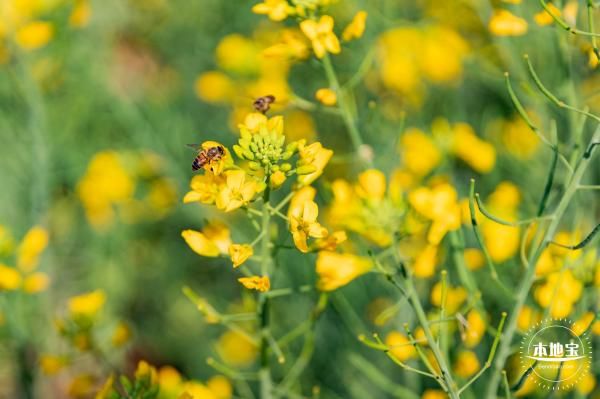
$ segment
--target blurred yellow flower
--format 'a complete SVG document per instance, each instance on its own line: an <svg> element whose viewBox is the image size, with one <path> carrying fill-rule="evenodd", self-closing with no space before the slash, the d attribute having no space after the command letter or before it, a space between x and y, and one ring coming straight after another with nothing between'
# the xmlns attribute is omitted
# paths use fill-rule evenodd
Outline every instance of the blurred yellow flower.
<svg viewBox="0 0 600 399"><path fill-rule="evenodd" d="M446 310L448 314L453 314L457 311L467 298L467 291L462 287L452 287L449 285L447 286L446 303ZM442 282L438 282L431 288L431 303L437 307L441 307L442 299Z"/></svg>
<svg viewBox="0 0 600 399"><path fill-rule="evenodd" d="M345 285L361 275L367 273L373 266L370 259L350 254L342 254L329 251L319 251L316 263L316 271L319 278L317 286L320 290L327 291L332 291Z"/></svg>
<svg viewBox="0 0 600 399"><path fill-rule="evenodd" d="M49 238L47 230L40 226L33 226L26 234L19 245L17 252L17 264L20 269L27 272L31 271L36 268L39 261L39 257L48 244Z"/></svg>
<svg viewBox="0 0 600 399"><path fill-rule="evenodd" d="M233 394L233 388L231 383L227 377L220 375L215 375L209 379L206 383L207 386L217 399L230 399Z"/></svg>
<svg viewBox="0 0 600 399"><path fill-rule="evenodd" d="M459 352L455 361L454 366L454 370L457 375L462 378L468 378L474 375L478 371L480 367L480 363L475 353L471 351L464 350Z"/></svg>
<svg viewBox="0 0 600 399"><path fill-rule="evenodd" d="M465 345L469 348L474 348L479 344L483 337L486 331L486 323L484 315L483 316L479 310L473 309L467 314L466 321L466 330L464 336L464 341Z"/></svg>
<svg viewBox="0 0 600 399"><path fill-rule="evenodd" d="M95 377L91 375L86 373L75 376L70 382L67 390L69 397L76 398L85 398L90 397L94 390L96 384Z"/></svg>
<svg viewBox="0 0 600 399"><path fill-rule="evenodd" d="M144 379L148 379L150 385L154 385L158 383L158 378L156 369L144 360L140 360L137 365L135 372L135 378L138 380Z"/></svg>
<svg viewBox="0 0 600 399"><path fill-rule="evenodd" d="M36 272L29 275L24 278L23 283L23 291L29 294L33 294L41 292L46 290L50 283L50 278L46 273L40 272Z"/></svg>
<svg viewBox="0 0 600 399"><path fill-rule="evenodd" d="M183 394L178 399L218 399L209 388L203 384L199 382L195 381L188 381L183 384Z"/></svg>
<svg viewBox="0 0 600 399"><path fill-rule="evenodd" d="M304 60L311 54L306 36L302 34L302 32L297 29L283 29L281 32L277 43L263 50L263 54L267 57L282 57L283 59L294 60Z"/></svg>
<svg viewBox="0 0 600 399"><path fill-rule="evenodd" d="M518 158L527 160L531 158L537 151L541 143L539 137L532 131L524 120L520 117L515 117L513 119L500 124L499 129L502 139L502 141L509 153Z"/></svg>
<svg viewBox="0 0 600 399"><path fill-rule="evenodd" d="M592 373L588 372L582 375L581 379L577 382L576 387L577 392L581 395L585 397L589 397L589 396L593 391L597 384L595 376Z"/></svg>
<svg viewBox="0 0 600 399"><path fill-rule="evenodd" d="M482 233L485 244L492 260L499 263L503 262L513 257L518 250L520 242L520 237L519 228L510 226L502 225L492 221L487 221L482 224Z"/></svg>
<svg viewBox="0 0 600 399"><path fill-rule="evenodd" d="M77 28L81 28L87 26L90 20L91 16L91 6L88 0L75 0L75 4L71 13L69 17L69 22L70 26Z"/></svg>
<svg viewBox="0 0 600 399"><path fill-rule="evenodd" d="M580 298L583 290L583 284L575 278L570 270L564 270L564 271L553 273L548 276L544 283L535 288L533 294L534 298L539 305L545 308L550 307L550 313L553 318L565 318L571 313L573 306Z"/></svg>
<svg viewBox="0 0 600 399"><path fill-rule="evenodd" d="M111 223L114 217L113 205L124 203L132 198L135 188L135 183L134 176L126 169L122 158L117 152L111 151L103 151L96 154L89 163L86 173L79 182L77 186L78 195L84 206L87 218L94 227L100 228L105 227Z"/></svg>
<svg viewBox="0 0 600 399"><path fill-rule="evenodd" d="M289 227L296 247L302 252L308 252L308 248L307 241L309 237L316 238L325 238L328 234L328 230L317 222L318 212L318 207L316 203L310 199L301 203L296 202L291 204L289 212Z"/></svg>
<svg viewBox="0 0 600 399"><path fill-rule="evenodd" d="M256 345L250 341L243 335L237 332L231 331L226 331L219 339L217 343L217 349L219 354L223 359L227 363L234 366L245 366L253 362L258 353L258 349Z"/></svg>
<svg viewBox="0 0 600 399"><path fill-rule="evenodd" d="M421 399L446 399L449 397L448 396L444 391L435 389L426 389L421 397Z"/></svg>
<svg viewBox="0 0 600 399"><path fill-rule="evenodd" d="M526 332L528 330L534 325L541 321L542 315L537 311L530 306L524 305L519 313L517 320L517 325L518 329L522 332Z"/></svg>
<svg viewBox="0 0 600 399"><path fill-rule="evenodd" d="M229 101L234 93L235 89L234 83L232 81L226 74L219 71L208 71L199 75L195 82L194 86L196 95L202 100L211 103L221 103Z"/></svg>
<svg viewBox="0 0 600 399"><path fill-rule="evenodd" d="M127 343L131 337L131 330L125 322L119 322L114 329L111 338L111 344L115 347L120 347Z"/></svg>
<svg viewBox="0 0 600 399"><path fill-rule="evenodd" d="M251 245L247 244L232 244L229 248L229 254L231 258L234 268L239 266L245 262L249 258L253 255L253 249Z"/></svg>
<svg viewBox="0 0 600 399"><path fill-rule="evenodd" d="M14 290L18 289L21 285L22 280L21 275L15 268L9 267L5 265L0 264L0 290Z"/></svg>
<svg viewBox="0 0 600 399"><path fill-rule="evenodd" d="M489 23L488 27L491 33L497 36L519 36L523 35L527 32L528 26L527 21L519 17L504 9L498 9L494 11Z"/></svg>
<svg viewBox="0 0 600 399"><path fill-rule="evenodd" d="M331 16L323 15L318 21L312 20L305 20L300 23L300 27L302 31L308 38L311 42L313 49L317 58L323 58L326 53L338 54L341 50L339 41L333 30L334 20Z"/></svg>
<svg viewBox="0 0 600 399"><path fill-rule="evenodd" d="M362 10L357 12L350 23L345 28L342 34L342 39L345 41L349 41L360 38L364 34L366 23L367 16L367 12Z"/></svg>
<svg viewBox="0 0 600 399"><path fill-rule="evenodd" d="M71 297L68 302L68 309L72 316L83 316L93 318L102 308L106 300L106 294L101 290L96 290L91 292Z"/></svg>
<svg viewBox="0 0 600 399"><path fill-rule="evenodd" d="M402 164L411 172L418 176L424 176L430 173L441 161L441 154L431 138L422 131L416 128L408 128L402 135L400 139L399 150Z"/></svg>
<svg viewBox="0 0 600 399"><path fill-rule="evenodd" d="M215 53L217 64L225 71L244 76L250 76L258 73L260 65L260 50L256 42L241 35L234 33L223 37L217 46Z"/></svg>
<svg viewBox="0 0 600 399"><path fill-rule="evenodd" d="M452 149L455 155L466 163L476 171L480 173L489 173L495 165L496 159L496 152L494 147L490 144L478 138L471 126L465 123L456 123L453 128L453 145Z"/></svg>
<svg viewBox="0 0 600 399"><path fill-rule="evenodd" d="M38 21L32 21L22 26L16 31L15 40L19 46L26 50L33 50L45 46L52 38L54 34L54 28L52 24L48 22Z"/></svg>
<svg viewBox="0 0 600 399"><path fill-rule="evenodd" d="M326 88L321 88L316 91L315 96L315 97L318 101L324 105L328 106L332 106L336 105L337 101L337 97L336 93L332 89Z"/></svg>
<svg viewBox="0 0 600 399"><path fill-rule="evenodd" d="M42 354L39 359L40 367L43 373L47 375L52 375L56 374L64 368L68 363L68 359L64 357L46 354Z"/></svg>
<svg viewBox="0 0 600 399"><path fill-rule="evenodd" d="M252 7L252 11L257 14L267 15L271 20L276 21L281 21L285 19L290 15L293 15L294 11L295 11L293 7L288 4L287 0L263 0L263 2L255 5Z"/></svg>
<svg viewBox="0 0 600 399"><path fill-rule="evenodd" d="M397 359L402 362L405 362L410 359L416 358L417 352L415 348L408 338L403 334L396 331L392 331L386 335L385 340L385 344L389 349L390 353Z"/></svg>
<svg viewBox="0 0 600 399"><path fill-rule="evenodd" d="M413 270L415 276L421 278L428 278L434 275L437 264L437 258L438 246L429 244L421 251L417 255L412 266Z"/></svg>
<svg viewBox="0 0 600 399"><path fill-rule="evenodd" d="M461 220L461 209L458 203L458 197L455 189L450 185L446 183L441 183L432 188L424 187L420 187L414 190L409 193L409 202L414 209L420 214L433 222L430 227L427 238L429 243L436 245L439 244L447 232L460 228Z"/></svg>
<svg viewBox="0 0 600 399"><path fill-rule="evenodd" d="M258 190L257 182L242 170L232 170L227 172L226 173L226 184L220 190L216 199L216 206L220 209L229 212L246 205L253 199Z"/></svg>
<svg viewBox="0 0 600 399"><path fill-rule="evenodd" d="M423 45L422 52L418 58L420 69L425 77L434 83L442 84L449 83L459 80L462 76L463 72L463 62L469 51L469 47L466 41L454 30L444 26L438 25L434 25L426 28L422 33Z"/></svg>
<svg viewBox="0 0 600 399"><path fill-rule="evenodd" d="M580 336L589 328L591 323L595 320L595 315L591 312L585 312L581 317L572 324L571 329L575 335Z"/></svg>
<svg viewBox="0 0 600 399"><path fill-rule="evenodd" d="M245 287L245 288L262 292L267 292L270 288L270 280L268 276L253 276L249 277L242 277L237 280Z"/></svg>
<svg viewBox="0 0 600 399"><path fill-rule="evenodd" d="M311 170L307 173L303 174L299 174L297 179L299 184L304 185L309 185L319 177L321 176L325 167L333 155L333 151L323 147L319 141L306 146L301 146L299 152L299 159L298 164L299 168L304 167L310 167Z"/></svg>
<svg viewBox="0 0 600 399"><path fill-rule="evenodd" d="M553 15L557 17L561 17L561 11L552 3L547 3L548 8L552 14L551 15L544 9L534 15L534 21L540 26L544 26L552 24L554 21Z"/></svg>
<svg viewBox="0 0 600 399"><path fill-rule="evenodd" d="M483 252L479 249L475 248L466 248L464 252L464 256L466 265L469 270L477 270L481 268L485 264L485 260Z"/></svg>

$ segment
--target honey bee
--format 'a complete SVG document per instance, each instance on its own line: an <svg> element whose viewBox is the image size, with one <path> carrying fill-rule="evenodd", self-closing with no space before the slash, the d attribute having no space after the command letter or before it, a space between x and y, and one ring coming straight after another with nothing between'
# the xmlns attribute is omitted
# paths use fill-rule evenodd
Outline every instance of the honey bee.
<svg viewBox="0 0 600 399"><path fill-rule="evenodd" d="M225 150L223 146L216 146L205 149L200 150L201 146L194 144L187 145L199 151L192 163L192 170L196 171L213 162L218 162L225 154Z"/></svg>
<svg viewBox="0 0 600 399"><path fill-rule="evenodd" d="M271 104L275 102L275 96L271 95L267 95L258 98L254 100L253 105L254 109L258 112L261 112L262 114L266 114L270 109Z"/></svg>

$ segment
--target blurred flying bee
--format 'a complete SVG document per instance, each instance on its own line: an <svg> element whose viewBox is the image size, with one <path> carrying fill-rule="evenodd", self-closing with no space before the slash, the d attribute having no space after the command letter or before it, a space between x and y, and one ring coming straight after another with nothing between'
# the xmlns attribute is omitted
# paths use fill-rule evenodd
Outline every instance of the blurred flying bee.
<svg viewBox="0 0 600 399"><path fill-rule="evenodd" d="M261 112L262 114L266 114L270 109L271 104L275 102L275 96L271 95L267 95L258 98L254 100L253 105L254 109L258 112Z"/></svg>
<svg viewBox="0 0 600 399"><path fill-rule="evenodd" d="M200 150L201 146L194 144L187 145L199 151L192 163L192 170L196 171L213 162L218 162L225 155L225 151L224 147L220 145Z"/></svg>

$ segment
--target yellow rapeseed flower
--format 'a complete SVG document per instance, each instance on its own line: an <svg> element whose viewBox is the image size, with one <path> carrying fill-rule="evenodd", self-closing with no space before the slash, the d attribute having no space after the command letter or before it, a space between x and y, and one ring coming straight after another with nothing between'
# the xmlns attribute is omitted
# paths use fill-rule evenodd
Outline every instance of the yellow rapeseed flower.
<svg viewBox="0 0 600 399"><path fill-rule="evenodd" d="M317 221L318 213L318 207L316 203L310 199L301 203L297 203L291 204L289 212L290 217L289 222L289 227L296 247L302 252L308 252L308 248L307 241L309 237L316 238L323 238L328 235L328 231Z"/></svg>
<svg viewBox="0 0 600 399"><path fill-rule="evenodd" d="M447 287L446 304L446 310L448 314L452 314L456 312L467 298L467 291L462 287L452 287L448 285ZM431 303L435 306L440 307L442 302L442 282L438 282L431 288Z"/></svg>
<svg viewBox="0 0 600 399"><path fill-rule="evenodd" d="M46 290L50 283L50 278L46 273L40 272L36 272L29 275L24 278L23 283L23 291L27 293L32 294L38 293Z"/></svg>
<svg viewBox="0 0 600 399"><path fill-rule="evenodd" d="M199 202L205 204L211 204L215 203L217 197L221 187L225 184L226 180L223 174L216 176L212 173L208 172L203 174L196 175L191 179L190 186L192 190L185 195L183 199L183 203Z"/></svg>
<svg viewBox="0 0 600 399"><path fill-rule="evenodd" d="M583 286L582 282L576 279L570 270L567 270L550 274L546 279L545 283L538 286L534 289L534 298L539 305L545 308L550 307L550 313L553 318L563 318L568 316L571 312L575 303L580 299L583 290Z"/></svg>
<svg viewBox="0 0 600 399"><path fill-rule="evenodd" d="M502 139L504 145L511 155L524 160L530 159L535 154L541 143L539 137L532 131L524 120L520 117L516 117L511 120L507 121L500 126Z"/></svg>
<svg viewBox="0 0 600 399"><path fill-rule="evenodd" d="M196 95L202 100L211 103L223 103L230 100L235 91L235 86L233 82L225 73L218 71L207 71L198 76L195 82L194 87Z"/></svg>
<svg viewBox="0 0 600 399"><path fill-rule="evenodd" d="M245 262L249 258L253 255L253 249L251 245L247 244L232 244L229 248L229 254L231 258L234 268L239 266Z"/></svg>
<svg viewBox="0 0 600 399"><path fill-rule="evenodd" d="M433 222L429 228L428 237L429 244L438 245L447 232L455 230L459 228L461 223L461 210L456 191L451 185L444 183L431 188L421 187L416 189L409 193L409 203L417 212Z"/></svg>
<svg viewBox="0 0 600 399"><path fill-rule="evenodd" d="M96 290L91 292L72 297L68 300L68 308L71 315L76 316L83 316L93 318L100 310L103 306L106 300L106 294L101 290Z"/></svg>
<svg viewBox="0 0 600 399"><path fill-rule="evenodd" d="M229 248L231 244L230 231L224 223L213 221L207 224L200 232L192 230L185 230L182 232L182 236L193 251L202 256L213 257L226 254L229 252Z"/></svg>
<svg viewBox="0 0 600 399"><path fill-rule="evenodd" d="M111 338L111 344L115 347L120 347L124 345L124 344L128 342L132 335L131 330L127 324L123 322L119 322L113 331Z"/></svg>
<svg viewBox="0 0 600 399"><path fill-rule="evenodd" d="M456 123L453 128L453 145L452 149L455 155L462 160L479 173L489 173L495 165L496 159L496 152L494 147L490 144L480 139L475 133L472 127L465 123Z"/></svg>
<svg viewBox="0 0 600 399"><path fill-rule="evenodd" d="M486 323L484 315L479 311L473 308L467 315L466 319L467 323L466 330L464 336L464 341L465 345L469 348L473 348L477 346L480 342L485 334L486 328Z"/></svg>
<svg viewBox="0 0 600 399"><path fill-rule="evenodd" d="M421 251L417 255L412 266L413 272L416 277L423 278L428 278L434 275L437 264L437 260L438 246L429 244Z"/></svg>
<svg viewBox="0 0 600 399"><path fill-rule="evenodd" d="M216 375L207 380L206 384L210 391L215 395L216 399L230 399L233 394L233 388L231 383L228 378L222 375Z"/></svg>
<svg viewBox="0 0 600 399"><path fill-rule="evenodd" d="M232 170L227 172L226 173L226 184L221 189L216 199L216 206L220 209L229 212L246 205L252 200L257 192L258 188L257 182L245 172L242 170Z"/></svg>
<svg viewBox="0 0 600 399"><path fill-rule="evenodd" d="M19 46L26 50L34 50L44 46L51 40L54 34L54 28L51 23L42 21L32 21L22 26L16 31L15 40Z"/></svg>
<svg viewBox="0 0 600 399"><path fill-rule="evenodd" d="M238 279L238 280L245 288L262 292L267 292L270 288L270 280L268 276L253 276L249 277L242 277Z"/></svg>
<svg viewBox="0 0 600 399"><path fill-rule="evenodd" d="M400 140L399 149L401 157L401 161L405 168L417 176L424 176L430 173L441 161L441 154L431 138L422 131L416 128L408 128L402 135Z"/></svg>
<svg viewBox="0 0 600 399"><path fill-rule="evenodd" d="M301 146L299 153L300 160L298 162L299 167L304 167L311 166L312 171L308 173L299 175L297 180L300 185L309 185L318 178L322 174L325 167L333 155L333 151L323 147L319 141L306 146Z"/></svg>
<svg viewBox="0 0 600 399"><path fill-rule="evenodd" d="M37 267L39 261L39 257L48 244L49 238L47 230L40 226L33 226L26 234L22 240L17 250L17 264L20 269L27 272L31 271Z"/></svg>
<svg viewBox="0 0 600 399"><path fill-rule="evenodd" d="M485 258L483 253L480 249L474 248L466 248L464 252L464 256L466 265L469 270L477 270L481 268L485 263Z"/></svg>
<svg viewBox="0 0 600 399"><path fill-rule="evenodd" d="M417 356L417 352L415 348L408 338L403 334L397 331L393 331L387 334L384 341L390 352L394 357L402 362L404 362Z"/></svg>
<svg viewBox="0 0 600 399"><path fill-rule="evenodd" d="M523 35L527 32L528 26L527 21L519 17L504 9L499 9L494 11L489 23L488 27L491 33L497 36L519 36Z"/></svg>
<svg viewBox="0 0 600 399"><path fill-rule="evenodd" d="M287 0L263 0L263 2L255 5L252 7L252 11L257 14L261 14L266 15L273 21L282 21L288 17L289 15L293 15L295 10L292 6L290 6Z"/></svg>
<svg viewBox="0 0 600 399"><path fill-rule="evenodd" d="M321 88L316 91L315 96L315 97L318 101L324 105L328 106L332 106L336 105L337 101L337 97L336 92L329 88Z"/></svg>
<svg viewBox="0 0 600 399"><path fill-rule="evenodd" d="M367 273L373 266L370 259L350 254L344 254L327 251L320 251L317 258L316 265L316 271L319 277L317 285L320 290L327 291L332 291L345 285L361 275Z"/></svg>
<svg viewBox="0 0 600 399"><path fill-rule="evenodd" d="M248 76L256 75L259 71L261 54L260 49L256 42L239 34L234 33L223 37L215 49L216 60L219 67L226 71L237 75Z"/></svg>
<svg viewBox="0 0 600 399"><path fill-rule="evenodd" d="M454 366L454 370L457 375L462 378L468 378L474 375L478 371L480 367L480 363L475 353L471 351L464 350L459 352L455 361Z"/></svg>
<svg viewBox="0 0 600 399"><path fill-rule="evenodd" d="M561 11L555 5L551 3L547 3L548 8L552 14L551 15L544 9L534 15L534 21L540 26L544 26L551 25L554 21L553 15L557 17L561 17Z"/></svg>
<svg viewBox="0 0 600 399"><path fill-rule="evenodd" d="M536 324L541 320L542 316L538 311L529 306L524 305L519 313L517 320L517 327L521 332L525 332L531 328L532 326Z"/></svg>
<svg viewBox="0 0 600 399"><path fill-rule="evenodd" d="M305 20L300 23L300 27L302 31L308 38L311 42L313 49L317 58L323 58L326 53L338 54L341 50L339 41L333 30L334 20L331 16L323 15L318 21L312 20Z"/></svg>
<svg viewBox="0 0 600 399"><path fill-rule="evenodd" d="M90 20L91 16L91 6L88 0L75 0L75 4L73 9L69 17L69 22L70 26L77 28L81 28L87 26Z"/></svg>
<svg viewBox="0 0 600 399"><path fill-rule="evenodd" d="M219 354L227 364L240 367L245 366L253 362L258 353L258 349L256 345L250 341L244 335L234 331L226 331L219 339L217 343L217 350Z"/></svg>
<svg viewBox="0 0 600 399"><path fill-rule="evenodd" d="M305 60L310 54L310 50L306 36L302 34L302 32L297 29L282 29L279 39L277 43L263 50L263 54L267 57L281 57L288 60Z"/></svg>
<svg viewBox="0 0 600 399"><path fill-rule="evenodd" d="M347 25L342 34L342 39L345 41L349 41L360 38L364 34L366 23L367 16L367 12L361 10L356 13L351 22Z"/></svg>
<svg viewBox="0 0 600 399"><path fill-rule="evenodd" d="M22 278L20 273L14 268L4 265L0 264L0 290L14 290L18 289L21 285Z"/></svg>
<svg viewBox="0 0 600 399"><path fill-rule="evenodd" d="M47 354L40 355L39 361L40 367L43 373L47 375L52 375L56 374L64 368L68 363L68 359L62 356L59 356Z"/></svg>

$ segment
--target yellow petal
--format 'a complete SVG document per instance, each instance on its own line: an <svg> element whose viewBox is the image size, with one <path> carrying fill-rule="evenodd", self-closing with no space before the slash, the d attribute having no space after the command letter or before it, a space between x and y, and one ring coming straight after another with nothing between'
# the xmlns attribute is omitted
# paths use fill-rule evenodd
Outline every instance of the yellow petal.
<svg viewBox="0 0 600 399"><path fill-rule="evenodd" d="M317 37L317 28L318 26L316 21L312 20L305 20L300 23L300 28L305 35L311 40Z"/></svg>
<svg viewBox="0 0 600 399"><path fill-rule="evenodd" d="M188 245L193 251L202 256L213 257L217 257L220 252L217 246L211 241L202 233L197 231L192 230L184 230L181 234L184 239Z"/></svg>

